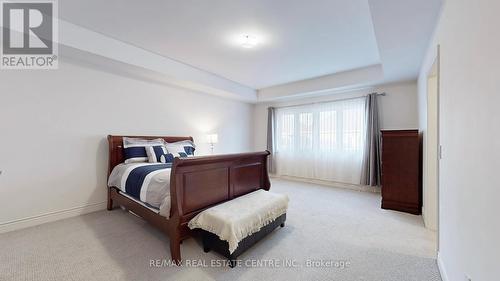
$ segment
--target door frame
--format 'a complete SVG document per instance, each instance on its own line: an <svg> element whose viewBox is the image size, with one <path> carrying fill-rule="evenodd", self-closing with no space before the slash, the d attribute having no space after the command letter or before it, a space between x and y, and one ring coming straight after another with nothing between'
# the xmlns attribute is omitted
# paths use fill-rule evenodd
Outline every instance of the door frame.
<svg viewBox="0 0 500 281"><path fill-rule="evenodd" d="M440 130L441 126L440 93L440 47L438 44L435 51L433 62L426 73L426 114L427 116L426 121L427 135L425 139L426 153L425 157L425 176L426 174L425 183L427 187L429 173L428 172L431 168L429 164L431 161L435 161L435 173L436 177L435 182L436 186L435 193L436 198L435 200L436 207L435 214L436 226L435 224L436 236L436 251L439 252L439 246L440 204L440 166L441 152ZM430 120L430 113L429 98L430 94L428 81L434 76L436 77L436 93L435 120ZM436 129L436 138L434 143L429 138L429 124L432 122ZM436 155L432 155L432 151L428 149L432 145L436 145L435 149Z"/></svg>

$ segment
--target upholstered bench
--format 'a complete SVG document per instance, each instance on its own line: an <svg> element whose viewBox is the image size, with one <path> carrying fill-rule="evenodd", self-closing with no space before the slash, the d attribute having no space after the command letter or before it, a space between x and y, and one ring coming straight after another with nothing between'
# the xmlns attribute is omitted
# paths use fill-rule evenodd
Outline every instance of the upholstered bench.
<svg viewBox="0 0 500 281"><path fill-rule="evenodd" d="M284 227L289 198L282 194L278 194L262 190L258 190L213 207L206 210L200 213L189 222L189 226L192 230L198 228L202 230L203 244L205 252L213 250L229 259L229 266L234 267L236 263L237 257L272 231L279 226Z"/></svg>

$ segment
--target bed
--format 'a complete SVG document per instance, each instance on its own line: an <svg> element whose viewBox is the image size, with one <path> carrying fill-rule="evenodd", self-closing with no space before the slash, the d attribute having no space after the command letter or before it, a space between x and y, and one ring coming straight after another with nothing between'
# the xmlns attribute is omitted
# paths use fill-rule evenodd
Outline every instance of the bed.
<svg viewBox="0 0 500 281"><path fill-rule="evenodd" d="M188 222L199 213L204 210L218 204L260 189L269 190L270 184L267 166L268 151L247 153L207 156L200 156L176 158L171 164L136 163L130 164L124 164L123 137L139 138L149 140L161 138L169 143L187 140L193 141L193 137L145 136L124 136L108 135L109 148L108 191L107 209L111 210L117 206L122 206L143 218L169 236L171 257L176 264L180 264L181 260L180 243L190 237L192 233L188 226Z"/></svg>

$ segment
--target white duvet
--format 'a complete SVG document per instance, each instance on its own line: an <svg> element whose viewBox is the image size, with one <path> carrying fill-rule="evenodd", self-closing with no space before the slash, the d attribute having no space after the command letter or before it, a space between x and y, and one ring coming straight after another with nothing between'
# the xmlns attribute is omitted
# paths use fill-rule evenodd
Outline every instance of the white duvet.
<svg viewBox="0 0 500 281"><path fill-rule="evenodd" d="M171 168L165 168L149 173L144 180L140 192L140 201L146 203L155 208L159 209L159 214L168 218L170 214L171 203L170 190L170 182ZM130 163L128 164L119 164L113 169L109 177L108 186L113 186L119 188L122 192L127 193L126 188L126 182L129 175L132 170L138 167L149 165L156 165L159 163Z"/></svg>

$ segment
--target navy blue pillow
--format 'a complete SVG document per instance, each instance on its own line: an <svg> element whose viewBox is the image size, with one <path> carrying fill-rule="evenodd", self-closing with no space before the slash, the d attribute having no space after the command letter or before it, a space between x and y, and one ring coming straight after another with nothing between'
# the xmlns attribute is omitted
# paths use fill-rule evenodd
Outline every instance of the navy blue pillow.
<svg viewBox="0 0 500 281"><path fill-rule="evenodd" d="M194 155L195 148L193 146L184 146L184 149L187 155L182 157L187 157L187 155Z"/></svg>
<svg viewBox="0 0 500 281"><path fill-rule="evenodd" d="M174 159L174 158L173 154L169 153L165 153L165 154L160 155L159 161L162 163L173 163Z"/></svg>
<svg viewBox="0 0 500 281"><path fill-rule="evenodd" d="M147 155L145 147L141 146L136 146L138 147L132 147L124 148L124 155L125 163L146 162L148 159L148 155Z"/></svg>

